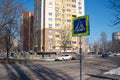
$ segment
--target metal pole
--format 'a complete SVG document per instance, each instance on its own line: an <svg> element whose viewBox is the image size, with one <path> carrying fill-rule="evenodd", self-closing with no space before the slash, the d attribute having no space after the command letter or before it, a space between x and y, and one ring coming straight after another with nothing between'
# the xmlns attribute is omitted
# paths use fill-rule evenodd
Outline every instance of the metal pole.
<svg viewBox="0 0 120 80"><path fill-rule="evenodd" d="M81 39L81 35L80 37L80 80L82 80L82 47L81 49L82 44Z"/></svg>

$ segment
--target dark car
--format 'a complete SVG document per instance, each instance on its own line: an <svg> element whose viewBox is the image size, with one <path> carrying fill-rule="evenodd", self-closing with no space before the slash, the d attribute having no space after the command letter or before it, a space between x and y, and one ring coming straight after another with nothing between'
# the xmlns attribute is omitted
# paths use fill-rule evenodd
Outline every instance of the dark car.
<svg viewBox="0 0 120 80"><path fill-rule="evenodd" d="M84 55L83 54L79 54L76 56L76 60L77 58L79 61L80 57L83 58L84 58Z"/></svg>
<svg viewBox="0 0 120 80"><path fill-rule="evenodd" d="M88 54L92 55L96 54L96 52L88 52Z"/></svg>
<svg viewBox="0 0 120 80"><path fill-rule="evenodd" d="M102 53L101 57L108 57L110 55L107 53Z"/></svg>

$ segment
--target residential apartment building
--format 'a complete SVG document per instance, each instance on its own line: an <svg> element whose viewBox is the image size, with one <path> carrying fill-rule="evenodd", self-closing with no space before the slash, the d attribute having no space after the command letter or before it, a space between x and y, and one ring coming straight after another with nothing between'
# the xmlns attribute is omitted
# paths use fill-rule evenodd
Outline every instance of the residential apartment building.
<svg viewBox="0 0 120 80"><path fill-rule="evenodd" d="M79 53L79 38L75 37L72 37L71 33L72 25L72 19L73 17L82 16L84 15L84 0L35 0L35 4L34 17L34 32L35 36L34 40L35 44L34 46L36 51L57 52L65 52L63 51L70 52L75 52ZM82 37L82 46L84 52L85 50L85 37Z"/></svg>
<svg viewBox="0 0 120 80"><path fill-rule="evenodd" d="M20 44L21 42L22 49L20 50L24 51L28 51L33 50L34 46L33 48L33 42L34 38L33 35L34 37L33 32L34 20L34 16L32 12L24 12L21 19L21 34L20 32L21 37Z"/></svg>
<svg viewBox="0 0 120 80"><path fill-rule="evenodd" d="M120 32L116 32L112 33L112 41L115 42L120 42Z"/></svg>

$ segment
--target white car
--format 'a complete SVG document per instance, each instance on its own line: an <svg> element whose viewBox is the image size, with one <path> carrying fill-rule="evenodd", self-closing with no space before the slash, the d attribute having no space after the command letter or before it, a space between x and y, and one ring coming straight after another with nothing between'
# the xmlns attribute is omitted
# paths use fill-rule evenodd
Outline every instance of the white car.
<svg viewBox="0 0 120 80"><path fill-rule="evenodd" d="M116 56L120 56L120 53L116 53Z"/></svg>
<svg viewBox="0 0 120 80"><path fill-rule="evenodd" d="M56 60L61 60L59 61L67 60L71 60L72 58L73 57L67 54L64 54L60 56L55 59Z"/></svg>

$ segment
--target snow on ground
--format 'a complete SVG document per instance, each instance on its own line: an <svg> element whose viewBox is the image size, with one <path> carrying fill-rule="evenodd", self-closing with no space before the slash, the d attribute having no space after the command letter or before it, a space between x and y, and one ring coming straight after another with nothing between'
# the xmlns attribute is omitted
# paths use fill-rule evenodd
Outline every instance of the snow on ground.
<svg viewBox="0 0 120 80"><path fill-rule="evenodd" d="M116 75L120 75L120 67L118 68L116 68L104 73L105 74Z"/></svg>

